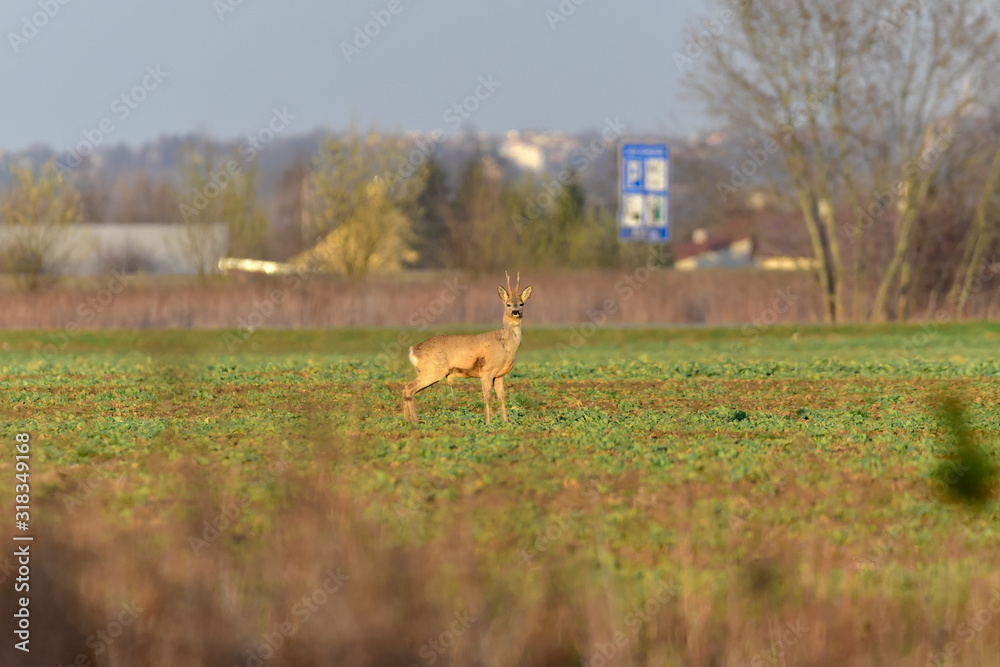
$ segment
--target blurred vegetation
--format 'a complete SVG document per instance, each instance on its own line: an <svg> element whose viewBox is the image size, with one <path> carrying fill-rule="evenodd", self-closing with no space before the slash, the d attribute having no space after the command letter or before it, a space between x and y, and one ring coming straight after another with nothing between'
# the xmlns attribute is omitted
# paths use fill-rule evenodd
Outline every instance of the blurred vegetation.
<svg viewBox="0 0 1000 667"><path fill-rule="evenodd" d="M302 236L307 245L316 243L314 248L296 257L294 263L307 263L350 276L364 276L370 272L399 270L405 262L416 260L412 228L419 209L417 202L425 177L421 168L409 177L390 181L395 165L405 159L409 142L397 137L381 136L372 130L363 135L353 131L345 138L331 136L322 147L313 171L307 178L303 189Z"/></svg>
<svg viewBox="0 0 1000 667"><path fill-rule="evenodd" d="M211 231L205 225L224 222L227 226L229 255L256 259L264 256L269 220L266 211L258 204L259 175L255 161L242 161L237 150L233 149L229 156L217 160L211 146L201 149L195 146L186 146L178 154L178 167L182 189L178 207L187 231L186 255L193 259L202 277L213 271L214 257L207 256L215 247L206 237Z"/></svg>
<svg viewBox="0 0 1000 667"><path fill-rule="evenodd" d="M708 115L720 120L742 149L731 154L730 171L715 182L721 199L749 199L765 192L786 201L809 236L813 257L821 265L815 276L827 298L825 311L828 321L906 319L923 306L914 296L944 294L960 310L977 289L984 261L997 246L996 193L1000 187L1000 136L996 119L999 102L992 84L1000 74L1000 35L997 3L962 0L950 3L906 3L904 12L864 0L837 0L819 5L791 0L761 0L739 3L715 0L703 22L689 26L685 54L674 52L673 59ZM725 39L702 39L709 24L726 31Z"/></svg>
<svg viewBox="0 0 1000 667"><path fill-rule="evenodd" d="M29 165L11 164L12 183L0 194L0 212L4 225L0 233L0 264L6 271L18 275L29 289L37 289L46 266L59 259L56 255L62 236L66 233L68 224L80 221L80 196L57 169L54 161L50 160L38 172Z"/></svg>
<svg viewBox="0 0 1000 667"><path fill-rule="evenodd" d="M968 430L997 431L998 323L944 326L915 359L893 360L890 352L918 326L769 328L737 359L726 352L746 337L737 329L601 329L573 355L559 351L574 329L532 330L508 380L512 423L484 427L479 383L467 380L425 391L419 427L403 425L399 387L413 368L382 364L377 355L397 334L386 330L260 330L235 354L228 354L220 331L83 331L43 361L30 353L40 343L37 331L0 331L0 388L9 431L30 431L38 575L47 593L32 598L31 619L49 631L32 664L70 664L126 600L146 611L112 643L103 645L108 665L258 665L244 658L270 637L267 665L414 665L460 665L672 665L909 665L962 637L963 650L948 665L974 667L1000 652L1000 638L982 615L998 594L997 503L976 517L938 498L929 484L940 449L925 402L945 387L968 395ZM307 616L294 616L297 604L323 583L328 569L350 578ZM478 619L446 653L423 652L463 611ZM619 632L622 638L615 660L594 660ZM807 630L777 647L776 634L790 623ZM292 641L275 634L284 619L299 621ZM0 596L0 614L14 614L14 596ZM0 664L22 664L7 643Z"/></svg>
<svg viewBox="0 0 1000 667"><path fill-rule="evenodd" d="M575 172L562 182L527 174L517 180L509 176L496 156L476 151L467 160L452 183L432 153L424 154L417 141L353 130L345 137L329 137L301 189L301 235L304 251L295 257L294 262L318 264L331 271L353 276L412 268L455 268L473 272L491 273L513 266L540 268L593 268L625 266L645 262L649 251L618 241L616 212L591 205Z"/></svg>
<svg viewBox="0 0 1000 667"><path fill-rule="evenodd" d="M496 157L475 152L466 162L453 189L449 188L441 168L432 160L427 161L427 185L420 199L422 223L416 228L423 234L418 240L419 257L412 265L421 268L452 267L474 272L491 273L513 266L540 269L580 269L633 266L645 262L649 254L647 246L619 241L616 212L592 205L575 172L562 182L543 175L525 174L519 180L505 176Z"/></svg>
<svg viewBox="0 0 1000 667"><path fill-rule="evenodd" d="M371 272L400 270L404 262L416 259L417 255L411 248L411 221L391 199L386 184L380 180L376 179L364 184L351 202L343 220L312 249L297 256L294 261L297 265L316 267L350 276L363 276Z"/></svg>
<svg viewBox="0 0 1000 667"><path fill-rule="evenodd" d="M948 453L935 470L935 478L939 481L950 499L977 506L983 505L993 498L997 484L998 471L995 463L989 453L981 447L971 429L962 402L950 394L938 398L937 412L939 422L948 432Z"/></svg>

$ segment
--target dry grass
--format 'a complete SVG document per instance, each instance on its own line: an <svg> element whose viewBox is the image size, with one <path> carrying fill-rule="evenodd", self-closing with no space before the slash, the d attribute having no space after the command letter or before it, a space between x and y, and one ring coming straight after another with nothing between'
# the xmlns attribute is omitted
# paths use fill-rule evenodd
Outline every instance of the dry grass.
<svg viewBox="0 0 1000 667"><path fill-rule="evenodd" d="M249 324L273 328L372 326L406 327L427 324L438 326L496 323L501 315L495 289L503 275L478 278L451 272L352 282L315 277L299 282L297 278L282 278L234 280L206 287L135 280L118 294L105 293L103 305L90 302L109 286L107 279L55 287L36 293L7 289L3 294L4 308L0 310L0 329L62 328L73 322L84 328L232 328ZM534 325L589 322L588 312L611 323L744 323L760 317L779 301L779 293L791 293L796 301L773 312L775 322L810 322L819 320L819 302L810 277L782 272L726 271L683 272L636 270L522 273L523 281L535 287L527 314Z"/></svg>
<svg viewBox="0 0 1000 667"><path fill-rule="evenodd" d="M0 329L61 329L73 324L85 329L108 328L231 328L248 326L276 328L479 325L499 321L496 286L502 277L476 277L453 272L427 272L355 282L322 277L300 278L235 277L202 288L178 279L133 278L123 290L113 294L106 288L119 286L107 278L58 283L36 293L0 285L4 308L0 310ZM745 270L709 270L693 272L637 269L528 272L523 278L535 288L527 313L533 325L571 324L594 321L629 324L686 323L693 324L806 323L822 321L821 299L813 277L803 273ZM962 319L991 319L1000 316L1000 290L988 290L972 296ZM941 310L954 322L954 309L940 298L914 295L913 319L924 319Z"/></svg>
<svg viewBox="0 0 1000 667"><path fill-rule="evenodd" d="M960 572L949 570L938 591L915 590L908 596L860 586L832 562L830 545L821 536L806 546L775 536L760 536L756 558L713 573L704 554L717 548L694 542L699 516L689 514L690 525L677 526L687 537L658 558L669 562L680 577L671 581L621 582L612 563L578 556L601 548L581 536L565 536L532 563L497 564L477 540L473 508L455 513L443 539L400 540L378 504L339 491L345 487L318 462L309 474L282 473L272 486L275 510L264 514L243 513L196 554L190 542L228 499L213 496L213 482L197 465L161 463L157 468L175 483L176 497L123 509L109 484L72 512L51 498L42 505L32 562L32 653L3 658L4 665L250 666L371 665L595 666L712 665L920 666L952 641L961 649L947 665L988 665L1000 651L999 615L988 606L1000 587L1000 577L974 583L966 594ZM138 609L135 620L121 628L113 626L125 603ZM0 613L11 619L13 599L5 593ZM626 474L618 483L635 485L635 475ZM106 644L97 631L118 635ZM683 505L682 488L671 502ZM0 653L11 656L9 639Z"/></svg>

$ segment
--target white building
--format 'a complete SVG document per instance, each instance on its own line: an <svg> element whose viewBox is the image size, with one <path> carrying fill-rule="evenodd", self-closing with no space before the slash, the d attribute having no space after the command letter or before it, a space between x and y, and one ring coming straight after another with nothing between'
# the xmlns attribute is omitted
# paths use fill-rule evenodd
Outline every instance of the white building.
<svg viewBox="0 0 1000 667"><path fill-rule="evenodd" d="M152 274L190 275L199 273L199 264L205 273L217 272L219 259L228 255L228 229L225 223L186 226L182 223L79 223L57 229L49 228L47 234L57 231L60 235L46 255L44 271L49 274L68 276L102 275L114 270ZM15 242L18 234L38 233L37 229L22 229L0 225L0 249Z"/></svg>
<svg viewBox="0 0 1000 667"><path fill-rule="evenodd" d="M544 169L546 163L544 149L540 146L521 139L517 133L509 133L499 148L499 153L506 158L523 169L539 172Z"/></svg>

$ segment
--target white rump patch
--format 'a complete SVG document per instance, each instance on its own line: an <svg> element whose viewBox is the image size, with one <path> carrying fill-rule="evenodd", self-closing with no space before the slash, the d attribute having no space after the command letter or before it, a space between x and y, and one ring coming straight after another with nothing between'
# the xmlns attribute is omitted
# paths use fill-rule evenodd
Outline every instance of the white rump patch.
<svg viewBox="0 0 1000 667"><path fill-rule="evenodd" d="M408 357L410 361L414 368L418 369L418 361L417 357L413 354L413 346L410 346L409 351Z"/></svg>

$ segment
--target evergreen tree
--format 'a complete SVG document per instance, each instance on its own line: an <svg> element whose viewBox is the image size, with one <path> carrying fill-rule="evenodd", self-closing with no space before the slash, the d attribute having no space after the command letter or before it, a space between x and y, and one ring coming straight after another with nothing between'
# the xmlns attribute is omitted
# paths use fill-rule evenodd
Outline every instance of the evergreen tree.
<svg viewBox="0 0 1000 667"><path fill-rule="evenodd" d="M422 268L443 268L448 266L455 251L455 241L452 235L454 224L450 189L447 185L447 175L434 157L430 156L425 163L425 179L424 186L417 200L417 205L422 213L417 220L414 229L416 237L415 248L420 256L415 265Z"/></svg>

